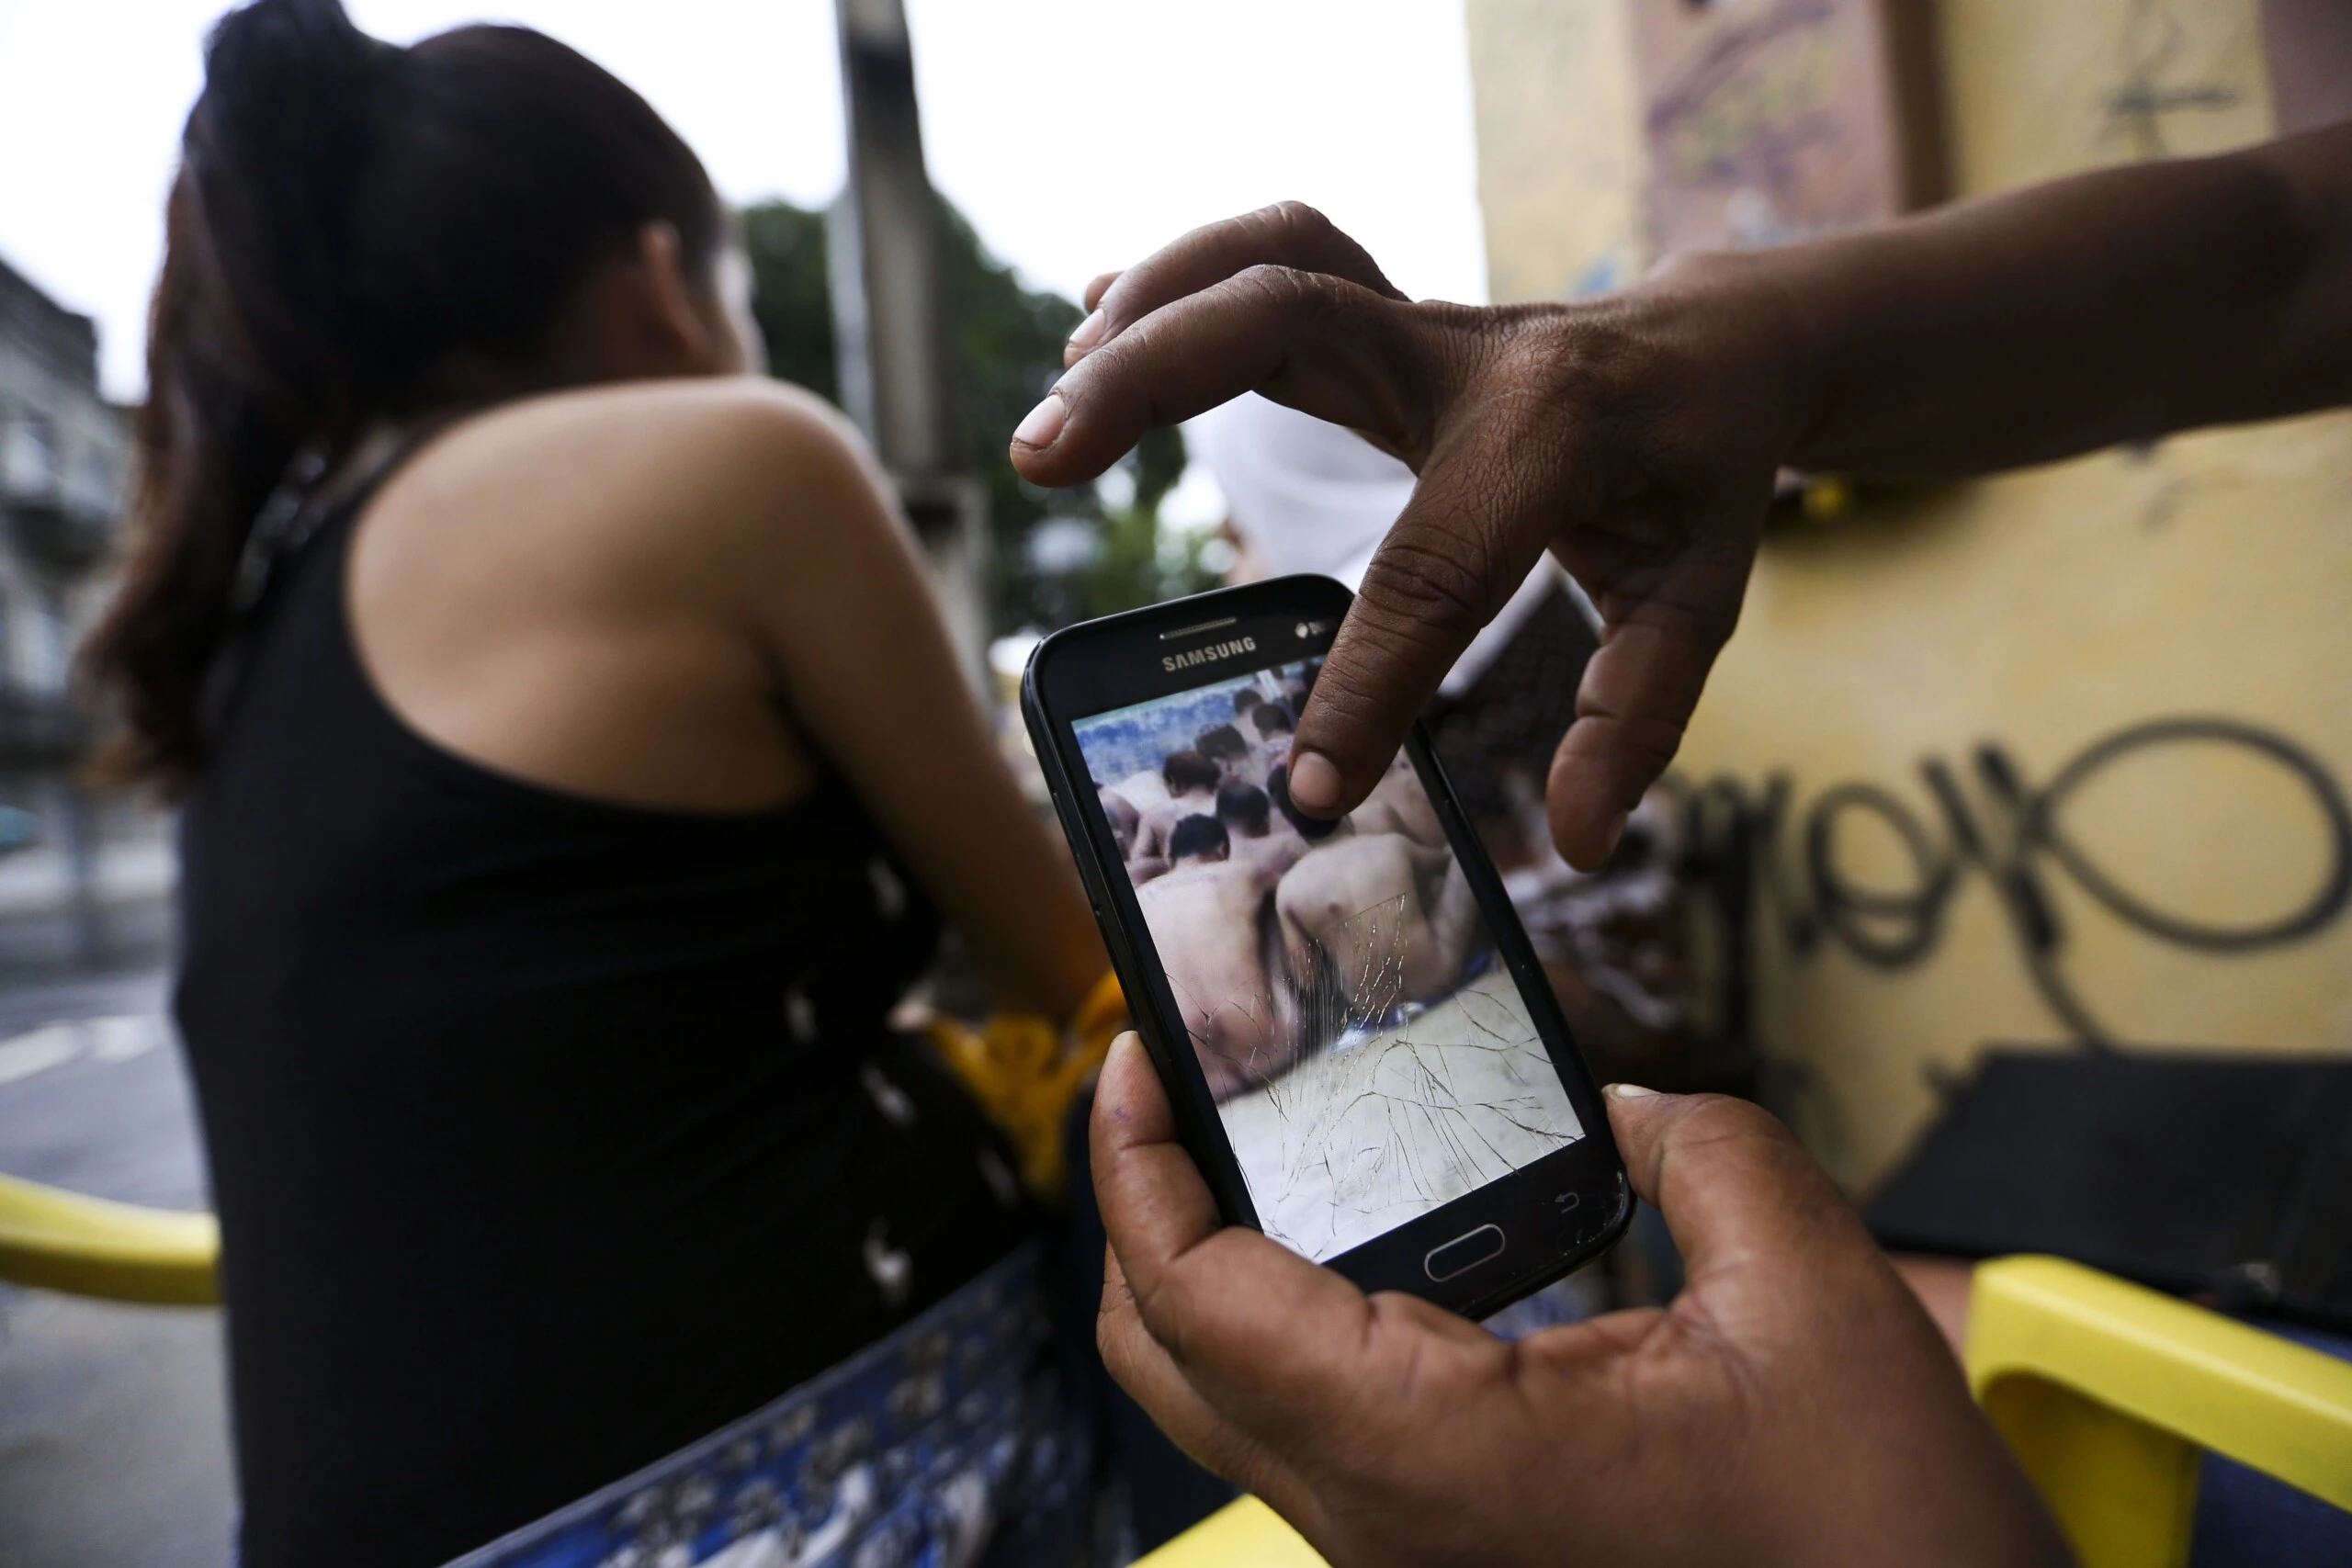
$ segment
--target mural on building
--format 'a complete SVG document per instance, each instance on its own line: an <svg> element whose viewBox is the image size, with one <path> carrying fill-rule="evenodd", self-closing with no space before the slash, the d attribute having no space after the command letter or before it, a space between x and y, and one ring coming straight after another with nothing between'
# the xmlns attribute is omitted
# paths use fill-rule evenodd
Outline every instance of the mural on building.
<svg viewBox="0 0 2352 1568"><path fill-rule="evenodd" d="M1693 6L1686 0L1635 0L1632 30L1643 85L1649 164L1646 211L1657 253L1768 246L1892 216L1938 200L1945 184L1932 61L1925 46L1926 14L1916 0L1754 0L1739 5Z"/></svg>
<svg viewBox="0 0 2352 1568"><path fill-rule="evenodd" d="M2017 963L2046 1003L2052 1023L2081 1043L2105 1048L2123 1043L2069 972L2070 926L2051 884L2066 879L2111 919L2148 941L2205 954L2243 955L2298 944L2334 925L2352 903L2352 807L2327 762L2290 738L2262 726L2225 717L2177 716L2136 723L2088 743L2037 784L2000 741L1978 744L1964 771L1939 754L1921 758L1917 770L1928 804L1923 808L1883 784L1849 779L1815 789L1800 811L1793 775L1778 772L1756 790L1727 778L1710 781L1692 802L1694 819L1720 843L1730 839L1758 863L1739 868L1764 940L1780 942L1797 958L1810 958L1828 943L1871 968L1896 972L1929 960L1945 939L1952 903L1966 878L1981 878L1994 892ZM2298 861L2314 871L2306 886L2254 890L2268 905L2247 913L2173 907L2134 887L2134 867L2112 864L2078 832L2068 807L2109 776L2176 748L2212 748L2276 772L2308 808L2312 841ZM2182 820L2178 830L2220 845L2248 832L2254 809L2231 809L2225 800L2211 819ZM1894 875L1859 871L1849 855L1857 828L1897 847Z"/></svg>

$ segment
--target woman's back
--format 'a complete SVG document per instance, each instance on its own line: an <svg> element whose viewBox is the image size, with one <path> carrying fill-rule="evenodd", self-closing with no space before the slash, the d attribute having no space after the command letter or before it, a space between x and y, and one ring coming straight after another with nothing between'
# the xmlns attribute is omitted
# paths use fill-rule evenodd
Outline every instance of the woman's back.
<svg viewBox="0 0 2352 1568"><path fill-rule="evenodd" d="M136 547L93 658L123 703L122 763L186 798L182 1022L197 1084L220 1218L246 1562L428 1568L624 1476L778 1396L981 1274L1023 1230L1007 1157L970 1101L884 1019L946 919L1001 1003L1068 1017L1102 964L1076 879L1006 771L949 646L911 539L836 414L759 376L744 262L700 162L640 97L584 57L529 29L473 26L396 48L358 32L335 0L254 0L215 28L172 193L141 420Z"/></svg>
<svg viewBox="0 0 2352 1568"><path fill-rule="evenodd" d="M790 749L809 781L787 804L701 810L597 797L595 768L530 739L589 735L616 759L650 748L718 794L752 789L727 766L729 688L687 651L665 656L661 577L647 551L710 547L689 495L673 514L647 516L642 491L569 494L560 481L503 519L500 475L595 446L600 424L658 423L688 388L590 393L491 415L428 447L369 504L340 507L273 576L185 818L185 966L179 998L222 1215L248 1562L429 1562L457 1553L684 1443L846 1355L1001 1254L1020 1235L1012 1179L976 1112L883 1019L933 949L937 916L833 771ZM453 705L432 693L431 658L376 656L375 623L432 622L503 575L506 610L469 646L481 690ZM637 626L629 670L600 680L589 645L598 614ZM424 597L401 579L452 526L479 539ZM447 732L535 688L512 711L506 742L454 750ZM537 581L498 558L503 529L550 565ZM690 646L708 611L679 604L675 628ZM724 423L725 393L688 411L700 424Z"/></svg>

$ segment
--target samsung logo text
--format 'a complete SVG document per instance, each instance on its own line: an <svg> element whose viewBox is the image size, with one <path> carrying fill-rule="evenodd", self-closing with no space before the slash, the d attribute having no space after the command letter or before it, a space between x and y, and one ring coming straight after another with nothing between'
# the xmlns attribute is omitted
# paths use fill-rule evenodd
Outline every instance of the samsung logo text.
<svg viewBox="0 0 2352 1568"><path fill-rule="evenodd" d="M1247 637L1238 639L1212 644L1179 654L1162 657L1163 671L1170 672L1212 662L1244 653L1256 652L1257 647L1254 637Z"/></svg>

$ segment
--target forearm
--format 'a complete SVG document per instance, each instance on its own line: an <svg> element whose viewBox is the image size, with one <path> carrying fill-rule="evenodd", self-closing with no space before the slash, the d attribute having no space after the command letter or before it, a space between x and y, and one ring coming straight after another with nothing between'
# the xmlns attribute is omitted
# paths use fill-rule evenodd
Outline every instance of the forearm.
<svg viewBox="0 0 2352 1568"><path fill-rule="evenodd" d="M984 888L963 897L956 925L997 1004L1009 1010L1034 1011L1060 1021L1070 1019L1108 968L1107 957L1065 847L1030 817L1007 779L1005 787L1022 816L1001 822L986 857L992 864Z"/></svg>
<svg viewBox="0 0 2352 1568"><path fill-rule="evenodd" d="M1751 344L1785 359L1787 460L1799 467L1892 477L1941 478L2031 463L2194 426L2286 415L2352 400L2352 127L2341 127L2232 155L2104 171L1831 240L1753 256L1710 258L1660 278L1659 289L1694 291Z"/></svg>
<svg viewBox="0 0 2352 1568"><path fill-rule="evenodd" d="M752 626L760 657L777 680L776 703L794 739L839 772L906 865L963 938L970 958L1001 1007L1068 1019L1103 971L1106 962L1069 854L1023 797L962 675L910 535L892 513L885 482L838 416L806 405L799 395L764 387L742 394L742 409L704 472L735 475L727 525L707 553L711 593L729 621ZM886 877L875 891L889 918L897 918Z"/></svg>

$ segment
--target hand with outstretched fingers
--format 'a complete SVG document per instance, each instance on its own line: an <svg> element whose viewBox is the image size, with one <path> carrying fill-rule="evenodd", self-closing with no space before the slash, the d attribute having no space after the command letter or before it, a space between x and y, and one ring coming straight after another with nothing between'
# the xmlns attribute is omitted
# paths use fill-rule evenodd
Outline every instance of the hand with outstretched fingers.
<svg viewBox="0 0 2352 1568"><path fill-rule="evenodd" d="M1904 1564L1908 1568L2038 1568L2071 1561L2049 1517L1968 1393L1950 1350L1826 1177L1772 1117L1745 1101L1612 1088L1609 1114L1637 1192L1661 1208L1686 1261L1688 1284L1668 1308L1623 1311L1508 1343L1431 1304L1399 1293L1371 1295L1249 1228L1220 1227L1213 1197L1183 1147L1148 1057L1131 1033L1114 1044L1101 1078L1091 1131L1098 1197L1111 1243L1098 1338L1115 1377L1194 1459L1267 1501L1333 1564L1759 1565Z"/></svg>
<svg viewBox="0 0 2352 1568"><path fill-rule="evenodd" d="M1742 265L1736 258L1665 270L1634 289L1583 304L1481 308L1407 300L1361 248L1311 209L1292 202L1195 230L1135 266L1093 282L1062 380L1014 434L1011 456L1023 478L1049 487L1082 483L1117 461L1148 428L1177 423L1250 390L1357 431L1417 471L1416 491L1373 560L1296 730L1289 777L1293 799L1317 816L1349 810L1374 787L1451 664L1549 548L1589 592L1606 623L1547 789L1555 840L1571 863L1591 869L1608 855L1630 811L1672 758L1712 663L1736 622L1776 469L1797 418L1773 312L1724 307L1692 280Z"/></svg>

